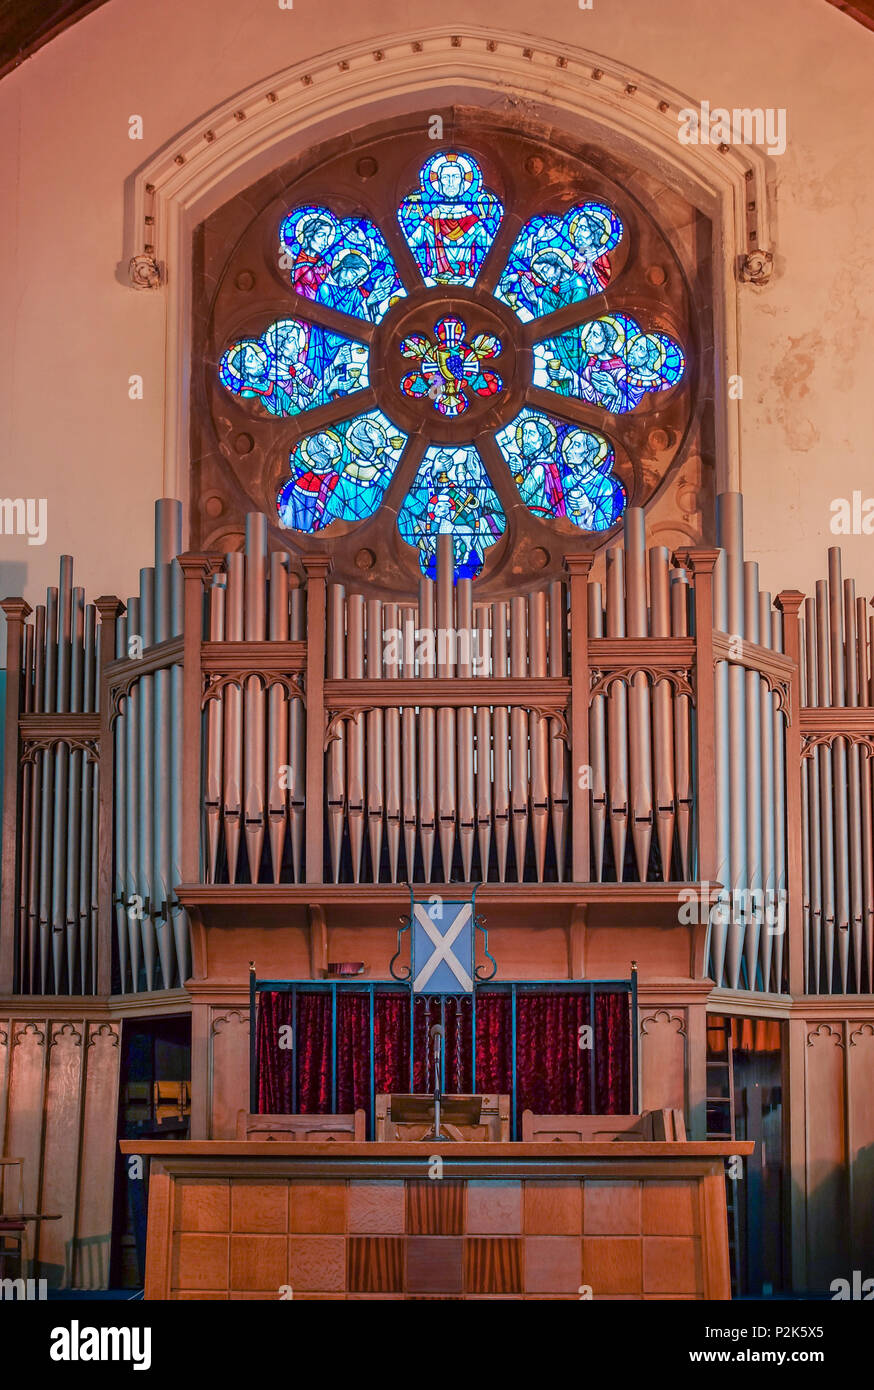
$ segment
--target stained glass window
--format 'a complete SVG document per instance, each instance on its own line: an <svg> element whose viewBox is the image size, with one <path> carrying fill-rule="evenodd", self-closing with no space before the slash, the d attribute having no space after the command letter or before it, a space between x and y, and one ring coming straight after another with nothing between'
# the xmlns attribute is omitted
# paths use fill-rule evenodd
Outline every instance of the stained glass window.
<svg viewBox="0 0 874 1390"><path fill-rule="evenodd" d="M258 338L247 338L233 344L222 356L219 371L224 386L235 394L255 400L272 415L289 416L353 393L368 385L368 350L366 345L300 320L290 318L275 322Z"/></svg>
<svg viewBox="0 0 874 1390"><path fill-rule="evenodd" d="M427 450L399 515L398 522L401 535L406 542L418 548L422 572L432 578L436 577L437 535L448 533L453 536L456 578L475 577L482 567L486 550L498 540L505 530L506 520L501 506L477 452L472 446L454 448L435 446Z"/></svg>
<svg viewBox="0 0 874 1390"><path fill-rule="evenodd" d="M493 335L479 334L469 344L465 338L467 327L464 321L454 317L446 317L434 326L434 341L422 335L411 335L400 344L403 356L419 361L419 368L402 379L401 387L405 394L414 397L429 396L440 413L449 416L459 415L468 409L468 390L482 396L493 395L502 388L502 379L496 372L483 368L482 363L497 355L501 349L500 340Z"/></svg>
<svg viewBox="0 0 874 1390"><path fill-rule="evenodd" d="M338 311L378 323L390 306L405 294L388 248L379 230L365 218L337 219L327 208L307 205L296 209L283 220L280 230L281 266L288 270L293 289L306 298L319 301Z"/></svg>
<svg viewBox="0 0 874 1390"><path fill-rule="evenodd" d="M356 521L372 515L378 509L407 439L378 409L307 436L296 445L290 456L290 477L278 494L277 505L280 524L285 528L308 532L321 530L335 520Z"/></svg>
<svg viewBox="0 0 874 1390"><path fill-rule="evenodd" d="M483 462L497 447L510 475L497 479L502 492L511 479L528 514L545 527L564 520L583 533L605 533L617 524L629 500L623 480L628 464L618 417L653 408L651 398L682 382L687 364L677 341L628 315L625 272L614 287L611 255L628 234L619 213L599 196L579 197L567 211L529 211L500 239L504 208L473 155L447 149L430 154L420 166L417 189L404 196L396 213L401 229L371 213L343 217L322 202L303 201L271 226L280 248L280 268L295 296L296 315L275 320L257 336L239 336L221 357L218 376L224 388L256 407L255 414L284 418L318 410L282 447L289 464L275 500L278 525L288 531L310 536L340 521L333 545L377 516L394 477L402 503L386 520L418 554L419 569L434 577L438 535L452 535L456 578L481 574L493 546L522 513L519 507L506 514ZM386 529L363 529L362 556L377 554ZM310 320L316 303L337 312L337 331ZM585 424L586 405L617 416L616 426ZM477 279L491 250L497 259L489 289ZM584 305L596 295L615 308L587 318ZM258 465L272 472L276 436L272 434ZM541 554L561 554L545 534ZM249 433L231 441L247 456ZM391 248L408 269L402 282ZM580 304L576 327L567 311ZM413 259L402 256L401 235Z"/></svg>
<svg viewBox="0 0 874 1390"><path fill-rule="evenodd" d="M503 215L503 207L493 192L484 188L482 171L474 159L464 153L449 152L434 154L421 168L419 188L403 200L398 213L400 224L426 285L447 284L473 285L485 255L492 243Z"/></svg>
<svg viewBox="0 0 874 1390"><path fill-rule="evenodd" d="M625 507L626 497L621 482L613 475L614 452L608 441L597 432L527 408L496 436L499 447L509 466L523 501L534 515L543 519L565 517L585 531L605 531L615 524Z"/></svg>
<svg viewBox="0 0 874 1390"><path fill-rule="evenodd" d="M620 415L636 408L646 394L665 390L677 383L684 373L685 361L679 346L666 334L643 331L640 325L627 314L602 315L579 328L568 330L534 345L534 383L562 395L576 397Z"/></svg>
<svg viewBox="0 0 874 1390"><path fill-rule="evenodd" d="M620 241L624 229L616 213L602 202L588 201L571 209L564 217L536 216L529 221L517 238L495 291L495 297L513 307L521 320L528 321L603 292L611 277L609 253Z"/></svg>

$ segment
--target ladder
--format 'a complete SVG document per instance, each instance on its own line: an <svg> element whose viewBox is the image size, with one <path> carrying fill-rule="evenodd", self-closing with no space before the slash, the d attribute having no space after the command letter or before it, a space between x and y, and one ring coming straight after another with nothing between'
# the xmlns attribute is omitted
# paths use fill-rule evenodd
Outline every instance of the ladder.
<svg viewBox="0 0 874 1390"><path fill-rule="evenodd" d="M706 1135L709 1140L732 1140L736 1138L735 1100L731 1018L709 1014L707 1018L706 1105ZM733 1296L740 1293L741 1260L738 1193L739 1183L726 1171L726 1198L728 1222L729 1255Z"/></svg>

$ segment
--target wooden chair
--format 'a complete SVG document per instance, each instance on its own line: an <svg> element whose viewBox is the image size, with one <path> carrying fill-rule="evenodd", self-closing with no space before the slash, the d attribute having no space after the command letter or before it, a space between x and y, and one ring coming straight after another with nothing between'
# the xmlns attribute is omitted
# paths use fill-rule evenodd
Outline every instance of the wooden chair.
<svg viewBox="0 0 874 1390"><path fill-rule="evenodd" d="M320 1143L329 1142L364 1142L366 1138L366 1111L358 1108L353 1114L254 1114L239 1110L237 1118L237 1139L296 1142L307 1141Z"/></svg>
<svg viewBox="0 0 874 1390"><path fill-rule="evenodd" d="M482 1096L481 1122L477 1125L455 1126L442 1121L442 1129L456 1141L465 1142L510 1142L510 1098L508 1094L490 1094ZM420 1142L429 1131L430 1125L392 1121L390 1112L391 1096L387 1094L376 1094L376 1140L383 1142Z"/></svg>
<svg viewBox="0 0 874 1390"><path fill-rule="evenodd" d="M526 1109L522 1116L522 1142L628 1142L655 1141L686 1142L686 1133L682 1112L678 1110L653 1110L641 1114L587 1115L538 1115Z"/></svg>
<svg viewBox="0 0 874 1390"><path fill-rule="evenodd" d="M621 1141L630 1142L646 1139L643 1116L633 1114L593 1115L539 1115L525 1109L522 1115L522 1142L559 1142L568 1143Z"/></svg>

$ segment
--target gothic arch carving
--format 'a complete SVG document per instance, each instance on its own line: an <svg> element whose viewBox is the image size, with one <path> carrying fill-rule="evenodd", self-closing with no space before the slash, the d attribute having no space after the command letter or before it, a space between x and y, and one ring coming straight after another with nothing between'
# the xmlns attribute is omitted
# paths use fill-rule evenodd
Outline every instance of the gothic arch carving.
<svg viewBox="0 0 874 1390"><path fill-rule="evenodd" d="M189 407L187 373L190 344L188 267L193 226L272 167L331 135L401 111L458 99L490 105L510 102L584 140L605 142L644 166L662 170L667 185L676 187L714 221L715 355L727 377L739 369L734 297L738 291L738 266L750 250L772 250L768 157L754 146L684 146L677 140L677 112L691 101L662 82L581 48L548 44L524 35L456 25L426 29L405 38L347 46L292 66L240 92L181 131L137 171L130 181L123 278L167 295L165 485L174 494L186 499ZM721 468L719 486L737 486L738 405L721 390L716 432Z"/></svg>

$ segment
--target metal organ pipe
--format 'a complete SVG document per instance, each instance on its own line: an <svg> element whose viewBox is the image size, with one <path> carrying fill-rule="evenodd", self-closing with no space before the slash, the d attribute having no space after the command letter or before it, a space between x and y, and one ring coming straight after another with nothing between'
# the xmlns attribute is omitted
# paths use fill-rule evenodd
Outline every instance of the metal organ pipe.
<svg viewBox="0 0 874 1390"><path fill-rule="evenodd" d="M549 725L547 719L536 711L528 713L528 734L530 754L530 791L531 821L537 882L542 882L544 878L549 822ZM547 596L544 589L528 594L528 638L529 672L531 677L545 677L547 673Z"/></svg>
<svg viewBox="0 0 874 1390"><path fill-rule="evenodd" d="M529 812L529 778L528 719L523 708L516 705L511 708L510 717L511 744L510 749L510 779L513 837L517 881L523 881L527 843ZM526 602L523 596L514 596L510 601L510 675L523 678L527 673Z"/></svg>
<svg viewBox="0 0 874 1390"><path fill-rule="evenodd" d="M349 721L347 736L347 820L352 860L353 881L358 883L361 875L365 808L365 753L362 717L359 712ZM362 679L364 675L364 644L365 600L363 595L352 593L347 596L347 625L346 674L349 679Z"/></svg>
<svg viewBox="0 0 874 1390"><path fill-rule="evenodd" d="M672 698L674 735L673 742L674 773L676 793L677 834L682 878L688 880L694 875L692 835L693 792L691 744L691 712L689 696L675 690ZM689 635L689 586L687 572L682 568L672 572L670 583L671 629L673 637L685 637ZM717 722L717 737L720 728Z"/></svg>
<svg viewBox="0 0 874 1390"><path fill-rule="evenodd" d="M385 713L379 708L368 712L366 716L366 765L368 834L372 881L379 882L382 850L385 806L384 757ZM366 604L366 673L369 678L381 679L383 673L383 660L382 602L378 599L367 599Z"/></svg>
<svg viewBox="0 0 874 1390"><path fill-rule="evenodd" d="M242 737L243 703L241 690L236 685L228 685L225 689L223 705L224 752L223 765L223 821L229 883L237 883L241 834L243 768L243 750ZM243 604L245 560L243 555L235 552L226 555L226 590L225 641L236 642L244 640Z"/></svg>
<svg viewBox="0 0 874 1390"><path fill-rule="evenodd" d="M458 830L464 880L470 882L472 877L472 864L475 834L474 777L474 711L472 706L457 710ZM472 583L471 578L460 578L456 584L454 633L458 678L470 679L473 674L474 620L473 616Z"/></svg>
<svg viewBox="0 0 874 1390"><path fill-rule="evenodd" d="M568 767L569 755L567 746L559 736L561 729L558 719L551 719L548 724L550 806L557 877L559 882L564 880L567 847L570 794ZM555 678L565 677L567 666L567 603L565 585L560 581L554 581L549 588L549 676Z"/></svg>
<svg viewBox="0 0 874 1390"><path fill-rule="evenodd" d="M647 880L653 821L652 756L650 717L650 692L647 677L643 672L632 675L628 693L631 813L632 839L638 878L642 883ZM627 636L634 638L647 637L646 559L644 513L642 508L628 507L624 519L624 547L626 575L625 596L625 623Z"/></svg>
<svg viewBox="0 0 874 1390"><path fill-rule="evenodd" d="M328 822L329 852L334 882L339 882L344 823L346 814L346 723L338 720L335 734L327 749L326 786L326 803ZM330 679L343 679L345 672L346 607L345 590L341 584L332 583L327 586L327 674Z"/></svg>
<svg viewBox="0 0 874 1390"><path fill-rule="evenodd" d="M431 882L436 829L436 774L435 751L436 710L422 707L419 712L419 834L423 865L423 875L426 882ZM424 577L420 580L418 612L422 647L419 674L424 681L435 675L434 651L435 633L434 582Z"/></svg>
<svg viewBox="0 0 874 1390"><path fill-rule="evenodd" d="M438 826L444 881L451 880L457 819L456 714L454 708L439 708L437 712L437 796ZM454 544L451 534L442 534L437 537L437 678L446 678L455 675L451 653L454 624Z"/></svg>
<svg viewBox="0 0 874 1390"><path fill-rule="evenodd" d="M595 882L603 881L604 858L607 829L607 779L606 696L599 694L591 699L589 710L589 743L591 798L591 827ZM590 582L588 586L588 631L592 638L604 637L604 614L601 583ZM578 770L574 768L574 775L580 775Z"/></svg>
<svg viewBox="0 0 874 1390"><path fill-rule="evenodd" d="M623 881L628 821L628 710L627 689L620 678L609 684L607 698L607 733L609 808L611 838L617 882ZM624 580L624 553L618 546L607 549L606 612L607 637L625 637Z"/></svg>
<svg viewBox="0 0 874 1390"><path fill-rule="evenodd" d="M506 706L495 706L492 713L494 836L499 881L505 883L509 845L510 807L510 734L509 711ZM508 633L509 606L505 600L492 605L492 634L493 674L498 677L507 676L509 656Z"/></svg>
<svg viewBox="0 0 874 1390"><path fill-rule="evenodd" d="M386 834L390 880L397 883L401 832L401 710L395 707L386 709L384 717L385 761L385 800ZM384 656L383 673L386 679L399 679L401 670L401 661L396 639L399 628L400 610L397 603L385 603L382 607L383 628L381 638Z"/></svg>
<svg viewBox="0 0 874 1390"><path fill-rule="evenodd" d="M265 838L266 742L266 694L258 677L252 676L245 681L244 700L244 794L242 803L245 846L250 882L258 883ZM263 513L248 513L246 520L245 577L243 626L244 640L259 642L266 638L267 517Z"/></svg>
<svg viewBox="0 0 874 1390"><path fill-rule="evenodd" d="M654 683L652 696L654 805L656 830L662 879L670 880L676 816L674 778L674 747L675 735L671 686L666 680ZM649 552L650 610L650 633L652 637L670 637L672 633L669 567L669 553L666 547L653 547Z"/></svg>

